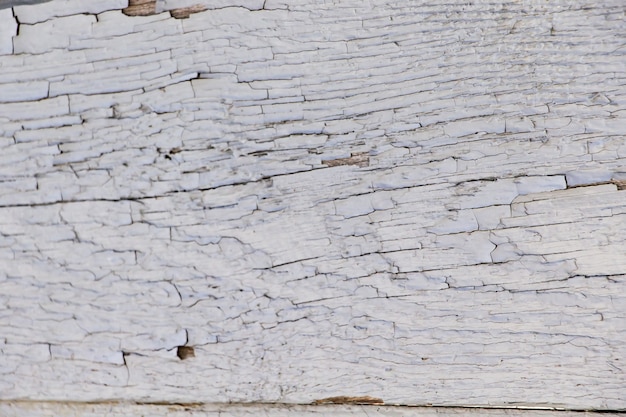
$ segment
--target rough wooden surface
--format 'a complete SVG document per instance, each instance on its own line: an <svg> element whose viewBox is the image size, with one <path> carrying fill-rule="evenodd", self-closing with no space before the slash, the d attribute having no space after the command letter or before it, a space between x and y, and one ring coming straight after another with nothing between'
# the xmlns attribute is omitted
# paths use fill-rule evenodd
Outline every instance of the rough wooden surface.
<svg viewBox="0 0 626 417"><path fill-rule="evenodd" d="M580 1L346 1L157 2L157 10L208 8L179 21L167 12L144 17L123 15L128 3L117 0L91 2L67 0L0 11L0 399L37 401L280 402L305 404L331 397L373 397L390 404L557 406L568 409L626 410L626 139L626 30L623 0Z"/></svg>
<svg viewBox="0 0 626 417"><path fill-rule="evenodd" d="M110 417L144 416L159 417L291 417L295 416L312 417L346 417L361 416L372 417L447 417L455 416L516 417L616 417L624 414L610 413L578 412L539 410L460 408L365 406L316 406L260 404L240 405L190 405L184 406L172 404L168 405L112 403L102 404L60 403L44 402L18 402L6 403L0 401L0 411L3 417L99 417L103 416Z"/></svg>

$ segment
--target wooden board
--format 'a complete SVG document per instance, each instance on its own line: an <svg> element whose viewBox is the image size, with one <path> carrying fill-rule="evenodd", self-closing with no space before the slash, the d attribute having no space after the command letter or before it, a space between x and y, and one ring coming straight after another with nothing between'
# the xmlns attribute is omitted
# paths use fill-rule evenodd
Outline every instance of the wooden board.
<svg viewBox="0 0 626 417"><path fill-rule="evenodd" d="M624 415L619 413L602 413L569 411L506 409L418 407L362 406L349 405L343 406L316 406L260 404L236 405L181 405L171 404L167 405L115 403L88 404L80 403L22 402L13 402L7 403L0 402L0 412L9 417L35 416L44 417L57 417L61 415L65 417L101 416L112 417L142 416L147 415L157 417L243 417L256 416L289 417L293 416L316 417L336 416L341 417L365 416L374 417L454 417L458 416L515 417L610 417Z"/></svg>
<svg viewBox="0 0 626 417"><path fill-rule="evenodd" d="M388 1L159 1L149 16L127 16L128 2L109 0L98 2L58 1L0 10L0 264L0 399L5 407L21 407L31 402L270 403L308 404L335 397L371 397L376 404L504 407L553 407L571 410L626 410L626 363L626 42L623 1Z"/></svg>

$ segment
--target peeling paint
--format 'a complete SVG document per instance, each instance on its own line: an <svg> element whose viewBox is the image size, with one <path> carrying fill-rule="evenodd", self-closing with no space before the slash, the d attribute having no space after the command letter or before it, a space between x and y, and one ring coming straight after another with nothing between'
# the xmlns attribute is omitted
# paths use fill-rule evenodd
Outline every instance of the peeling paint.
<svg viewBox="0 0 626 417"><path fill-rule="evenodd" d="M277 411L266 403L317 404L297 411L321 415L342 409L374 415L403 412L381 405L441 406L437 413L463 414L445 407L516 407L612 411L626 409L623 393L626 337L626 216L624 80L622 2L617 0L557 2L524 1L402 4L385 0L328 2L256 0L71 1L12 7L0 11L7 24L0 29L0 415L28 415L31 408L55 415L85 415L91 406L101 415L147 415L242 414ZM223 409L208 403L252 403L251 408Z"/></svg>

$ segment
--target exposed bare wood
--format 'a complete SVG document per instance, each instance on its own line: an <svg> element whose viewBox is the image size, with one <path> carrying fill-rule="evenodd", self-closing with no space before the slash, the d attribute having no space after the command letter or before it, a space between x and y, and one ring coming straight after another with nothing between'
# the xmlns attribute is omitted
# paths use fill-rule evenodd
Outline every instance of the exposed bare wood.
<svg viewBox="0 0 626 417"><path fill-rule="evenodd" d="M369 156L365 153L357 153L350 156L351 157L332 159L323 161L324 164L330 167L340 166L347 165L353 165L361 167L367 167L369 164Z"/></svg>
<svg viewBox="0 0 626 417"><path fill-rule="evenodd" d="M383 399L367 396L360 396L356 397L344 396L335 396L322 399L315 400L314 403L318 405L323 404L358 404L379 405L383 405L384 403Z"/></svg>
<svg viewBox="0 0 626 417"><path fill-rule="evenodd" d="M201 12L207 10L207 7L203 5L196 5L188 7L175 9L170 11L172 17L179 19L183 19L188 18L192 14Z"/></svg>
<svg viewBox="0 0 626 417"><path fill-rule="evenodd" d="M123 9L123 14L130 16L147 16L152 15L156 13L156 8L157 0L130 0L127 8Z"/></svg>

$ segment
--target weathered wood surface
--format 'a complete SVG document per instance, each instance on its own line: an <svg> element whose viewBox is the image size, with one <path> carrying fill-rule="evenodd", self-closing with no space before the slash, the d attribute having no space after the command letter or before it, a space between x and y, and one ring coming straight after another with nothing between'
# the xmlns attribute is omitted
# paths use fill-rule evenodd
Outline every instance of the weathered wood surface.
<svg viewBox="0 0 626 417"><path fill-rule="evenodd" d="M127 1L65 1L0 10L0 345L0 399L39 401L271 402L306 403L334 396L370 396L391 404L556 406L568 409L626 410L626 39L623 0L579 1L366 1L317 2L300 0L157 2L154 16L126 16ZM181 20L164 11L195 7L208 9Z"/></svg>
<svg viewBox="0 0 626 417"><path fill-rule="evenodd" d="M269 404L203 405L157 405L113 403L98 404L36 402L20 402L4 403L0 402L0 413L7 417L60 417L93 417L97 416L116 417L141 416L162 417L267 417L291 417L295 416L312 417L351 417L355 416L378 417L446 417L469 416L500 417L504 416L519 417L614 417L624 415L617 413L603 413L572 411L501 409L433 407L349 406L338 407L332 406L274 405Z"/></svg>

